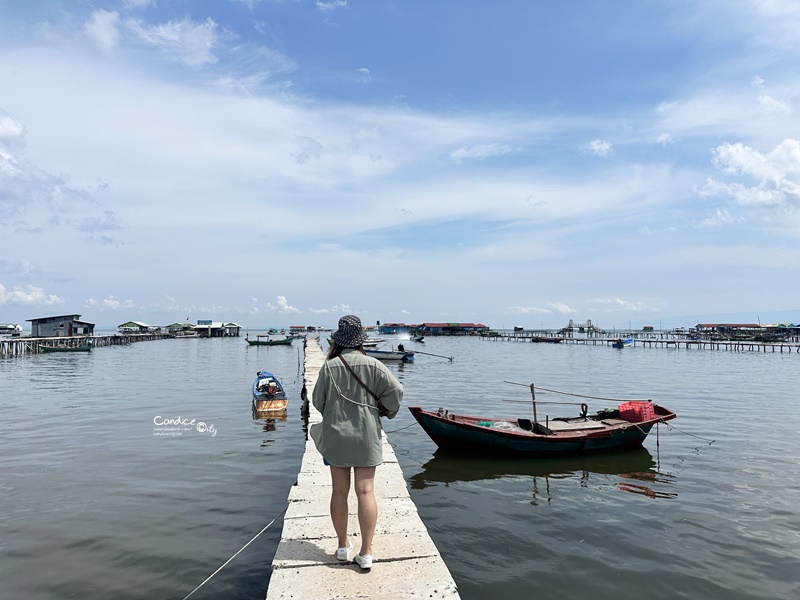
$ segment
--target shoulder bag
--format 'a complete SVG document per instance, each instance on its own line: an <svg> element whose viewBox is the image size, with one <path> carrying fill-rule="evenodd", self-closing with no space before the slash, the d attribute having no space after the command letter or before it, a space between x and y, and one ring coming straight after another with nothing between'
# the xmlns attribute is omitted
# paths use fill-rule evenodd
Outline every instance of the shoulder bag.
<svg viewBox="0 0 800 600"><path fill-rule="evenodd" d="M378 407L378 411L380 416L387 416L388 412L381 402L378 396L367 386L363 382L354 371L350 366L344 359L342 355L339 355L339 358L344 365L350 373L361 386L367 391L369 395L373 397L377 403Z"/></svg>

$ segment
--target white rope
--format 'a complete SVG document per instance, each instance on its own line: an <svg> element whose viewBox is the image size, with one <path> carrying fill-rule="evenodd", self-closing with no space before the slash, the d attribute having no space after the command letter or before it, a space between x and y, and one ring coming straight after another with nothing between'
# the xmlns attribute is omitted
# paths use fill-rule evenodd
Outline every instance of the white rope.
<svg viewBox="0 0 800 600"><path fill-rule="evenodd" d="M185 600L191 596L235 558L239 554L246 548L279 518L289 508L287 503L287 507L282 510L278 515L257 534L238 551L232 556L221 566L205 580L187 595L182 599Z"/></svg>
<svg viewBox="0 0 800 600"><path fill-rule="evenodd" d="M324 364L328 372L330 378L335 388L338 395L342 398L356 405L373 409L377 411L379 408L370 404L364 403L359 402L345 396L339 387L334 377L327 360L326 360Z"/></svg>

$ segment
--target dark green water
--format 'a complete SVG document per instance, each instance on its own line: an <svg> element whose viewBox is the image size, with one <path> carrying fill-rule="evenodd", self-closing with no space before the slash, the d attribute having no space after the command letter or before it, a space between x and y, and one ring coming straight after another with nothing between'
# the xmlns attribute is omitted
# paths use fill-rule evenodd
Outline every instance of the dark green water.
<svg viewBox="0 0 800 600"><path fill-rule="evenodd" d="M427 338L425 344L405 347L455 357L453 362L419 354L416 363L391 366L406 388L405 403L493 417L527 416L528 407L503 400L526 400L526 389L501 383L505 380L614 399L649 398L679 413L672 430L661 425L639 451L580 459L514 460L441 455L406 410L385 425L421 515L466 600L506 598L648 598L792 599L800 597L800 467L798 461L800 355L770 354L492 342L471 338ZM0 361L0 577L2 598L183 598L280 512L299 468L304 439L299 402L301 346L248 348L242 337L216 340L169 340L98 349L87 355L39 355ZM192 598L264 598L281 524L280 519ZM291 396L287 420L254 420L250 412L250 386L256 371L264 367L280 375ZM179 417L196 422L170 431L153 421ZM590 402L591 411L616 404L610 400Z"/></svg>

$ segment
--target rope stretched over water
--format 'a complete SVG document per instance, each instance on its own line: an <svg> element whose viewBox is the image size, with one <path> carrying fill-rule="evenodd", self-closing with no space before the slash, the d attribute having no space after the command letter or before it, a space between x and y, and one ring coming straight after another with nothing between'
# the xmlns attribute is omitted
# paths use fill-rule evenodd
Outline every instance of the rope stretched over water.
<svg viewBox="0 0 800 600"><path fill-rule="evenodd" d="M257 534L213 573L205 580L187 595L182 600L186 600L210 580L248 546L274 523L279 517L285 513L288 508L288 502L287 506L279 513Z"/></svg>
<svg viewBox="0 0 800 600"><path fill-rule="evenodd" d="M707 442L710 446L710 444L715 443L715 440L706 438L687 432L681 430L669 423L665 422L665 425L670 429L674 429L679 432L701 440Z"/></svg>
<svg viewBox="0 0 800 600"><path fill-rule="evenodd" d="M538 386L534 386L535 391L544 391L564 395L583 398L618 402L627 401L651 401L650 399L640 400L625 399L602 397L578 394L555 390ZM510 384L522 386L530 388L530 384L524 384L508 381L503 381Z"/></svg>
<svg viewBox="0 0 800 600"><path fill-rule="evenodd" d="M414 422L408 425L394 430L388 431L384 430L386 434L390 433L394 433L406 429L415 425L416 425L416 422Z"/></svg>

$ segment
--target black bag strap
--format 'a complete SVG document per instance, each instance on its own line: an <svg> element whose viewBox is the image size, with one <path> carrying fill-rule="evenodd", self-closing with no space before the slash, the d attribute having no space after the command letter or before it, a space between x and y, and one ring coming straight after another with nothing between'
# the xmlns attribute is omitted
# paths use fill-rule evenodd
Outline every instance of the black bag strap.
<svg viewBox="0 0 800 600"><path fill-rule="evenodd" d="M368 387L367 387L354 371L351 367L344 359L340 353L339 358L341 361L356 380L380 405L380 400L378 396Z"/></svg>

